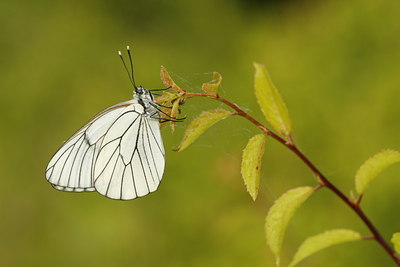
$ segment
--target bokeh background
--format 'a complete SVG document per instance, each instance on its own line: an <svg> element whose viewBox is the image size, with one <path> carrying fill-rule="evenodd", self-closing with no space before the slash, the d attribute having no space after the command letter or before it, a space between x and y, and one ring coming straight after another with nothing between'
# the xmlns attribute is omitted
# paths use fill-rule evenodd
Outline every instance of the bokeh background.
<svg viewBox="0 0 400 267"><path fill-rule="evenodd" d="M212 71L217 71L224 75L221 94L263 121L253 93L253 60L266 64L290 111L294 126L294 137L299 146L331 180L347 194L353 189L353 178L359 164L383 148L400 149L400 19L400 2L387 0L321 1L204 0L200 1L167 0L135 1L14 1L6 0L0 2L0 112L1 116L0 189L0 262L5 266L274 266L274 259L264 239L264 218L272 202L288 189L302 185L316 185L313 175L294 155L272 140L268 140L263 165L260 197L254 203L244 189L239 170L242 149L249 138L259 131L241 118L230 118L217 124L185 151L177 153L171 151L180 142L186 124L201 111L222 106L204 99L189 101L183 111L188 118L173 135L167 127L162 132L167 153L167 166L163 182L156 193L134 201L113 201L94 193L64 193L52 189L45 179L44 170L51 156L70 135L96 113L105 107L132 98L132 89L116 52L129 44L133 49L137 82L148 88L160 88L159 69L163 64L183 88L198 92L202 83L210 80ZM369 236L367 229L347 207L328 191L321 190L307 201L293 218L284 241L283 264L287 264L298 246L306 237L333 228L350 228ZM386 170L367 192L363 201L365 210L387 239L400 228L399 204L400 166ZM387 254L373 241L364 241L336 246L310 257L298 266L394 266Z"/></svg>

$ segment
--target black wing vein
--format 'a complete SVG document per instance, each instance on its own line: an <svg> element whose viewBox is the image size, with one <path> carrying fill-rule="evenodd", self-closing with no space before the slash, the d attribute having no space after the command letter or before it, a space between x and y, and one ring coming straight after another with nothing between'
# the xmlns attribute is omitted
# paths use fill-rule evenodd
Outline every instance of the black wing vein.
<svg viewBox="0 0 400 267"><path fill-rule="evenodd" d="M152 148L152 146L150 142L150 138L149 136L148 129L150 126L149 127L149 122L147 121L145 121L146 131L147 138L149 142L149 146L151 157L155 171L156 171L157 177L160 183L161 180L160 175L159 175L156 163L155 156L153 153Z"/></svg>

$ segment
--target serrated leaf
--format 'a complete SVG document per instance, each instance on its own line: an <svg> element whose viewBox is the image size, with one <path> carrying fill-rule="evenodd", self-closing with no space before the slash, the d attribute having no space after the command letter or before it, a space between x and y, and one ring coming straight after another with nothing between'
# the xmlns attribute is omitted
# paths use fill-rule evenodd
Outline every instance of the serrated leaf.
<svg viewBox="0 0 400 267"><path fill-rule="evenodd" d="M164 85L168 88L170 88L175 91L179 93L181 93L186 92L178 86L173 80L164 66L161 66L160 77Z"/></svg>
<svg viewBox="0 0 400 267"><path fill-rule="evenodd" d="M278 267L280 263L280 256L283 238L288 224L297 209L314 191L313 187L307 186L292 189L283 194L280 198L275 201L273 205L270 209L266 218L265 226L267 243L276 257L276 263Z"/></svg>
<svg viewBox="0 0 400 267"><path fill-rule="evenodd" d="M217 122L231 115L231 112L223 109L216 109L214 110L210 110L204 112L190 123L186 129L184 136L180 144L174 151L181 151L187 147L209 128Z"/></svg>
<svg viewBox="0 0 400 267"><path fill-rule="evenodd" d="M255 71L255 92L258 103L266 119L273 127L277 131L281 134L287 136L291 134L292 130L291 121L288 110L281 96L276 88L273 83L264 65L258 63L254 63Z"/></svg>
<svg viewBox="0 0 400 267"><path fill-rule="evenodd" d="M394 245L395 250L399 255L400 253L400 233L398 232L396 233L394 233L391 239L391 241Z"/></svg>
<svg viewBox="0 0 400 267"><path fill-rule="evenodd" d="M242 158L241 170L242 176L248 192L255 202L258 194L260 176L261 164L261 160L264 152L265 144L266 139L264 134L258 134L250 139L248 143L243 151Z"/></svg>
<svg viewBox="0 0 400 267"><path fill-rule="evenodd" d="M371 181L375 179L377 175L389 166L397 162L400 162L400 152L393 150L383 150L370 158L365 162L361 166L358 170L355 177L355 184L356 190L359 195L363 194L365 190Z"/></svg>
<svg viewBox="0 0 400 267"><path fill-rule="evenodd" d="M209 94L213 95L217 95L218 93L218 88L222 80L222 78L221 74L217 72L213 72L213 80L202 85L202 90Z"/></svg>
<svg viewBox="0 0 400 267"><path fill-rule="evenodd" d="M340 243L357 240L361 240L361 235L355 231L344 229L333 229L314 236L309 237L301 244L296 253L292 261L289 265L289 267L293 267L305 258L323 249Z"/></svg>

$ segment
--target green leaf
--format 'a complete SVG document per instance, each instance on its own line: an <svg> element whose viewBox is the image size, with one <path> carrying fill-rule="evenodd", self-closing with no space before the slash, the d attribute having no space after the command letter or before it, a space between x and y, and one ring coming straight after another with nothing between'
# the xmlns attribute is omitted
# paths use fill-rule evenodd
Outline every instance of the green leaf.
<svg viewBox="0 0 400 267"><path fill-rule="evenodd" d="M217 72L213 72L213 80L207 83L204 83L202 86L202 90L209 94L213 95L217 95L218 93L218 88L222 80L222 78L221 74Z"/></svg>
<svg viewBox="0 0 400 267"><path fill-rule="evenodd" d="M264 134L258 134L250 139L247 145L243 151L241 169L242 176L246 186L247 190L255 202L257 197L259 186L260 173L261 165L261 160L264 152L265 142L266 139Z"/></svg>
<svg viewBox="0 0 400 267"><path fill-rule="evenodd" d="M305 258L323 249L331 246L337 244L349 241L360 240L362 235L354 231L345 229L333 229L317 235L309 237L301 244L296 253L292 261L289 265L289 267L293 267Z"/></svg>
<svg viewBox="0 0 400 267"><path fill-rule="evenodd" d="M186 130L183 138L180 144L174 151L181 151L187 147L199 137L203 133L210 127L219 121L233 114L229 111L222 109L216 109L214 110L206 111L201 114L189 124Z"/></svg>
<svg viewBox="0 0 400 267"><path fill-rule="evenodd" d="M398 232L396 233L394 233L391 239L391 241L394 245L395 250L399 255L400 253L400 233Z"/></svg>
<svg viewBox="0 0 400 267"><path fill-rule="evenodd" d="M290 116L286 106L283 100L278 91L274 85L264 65L258 63L254 63L255 71L255 92L258 103L266 119L273 127L277 131L281 134L287 136L291 134L292 129Z"/></svg>
<svg viewBox="0 0 400 267"><path fill-rule="evenodd" d="M280 255L281 251L282 243L287 226L291 218L299 206L314 192L313 188L309 186L305 186L292 189L283 194L280 198L275 201L273 205L270 209L266 218L265 226L267 243L275 255L277 267L280 263Z"/></svg>
<svg viewBox="0 0 400 267"><path fill-rule="evenodd" d="M375 179L376 176L386 168L391 165L395 163L400 161L400 152L393 150L383 150L367 160L358 170L355 177L355 184L356 190L359 195L362 195L367 187L371 181Z"/></svg>

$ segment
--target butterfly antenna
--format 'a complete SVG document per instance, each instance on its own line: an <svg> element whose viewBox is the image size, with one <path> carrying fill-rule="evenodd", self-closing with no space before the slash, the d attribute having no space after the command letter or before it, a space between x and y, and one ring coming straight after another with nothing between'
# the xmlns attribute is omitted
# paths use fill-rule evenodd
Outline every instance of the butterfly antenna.
<svg viewBox="0 0 400 267"><path fill-rule="evenodd" d="M133 63L131 55L130 48L131 47L127 46L127 50L129 58L131 70L131 79L133 83L134 87L135 89L136 87L134 76L134 72Z"/></svg>
<svg viewBox="0 0 400 267"><path fill-rule="evenodd" d="M132 78L134 76L131 76L129 71L127 67L124 59L123 58L121 51L118 51L118 54L121 60L126 71L128 75L129 79L136 90L135 82L134 84L134 82Z"/></svg>

